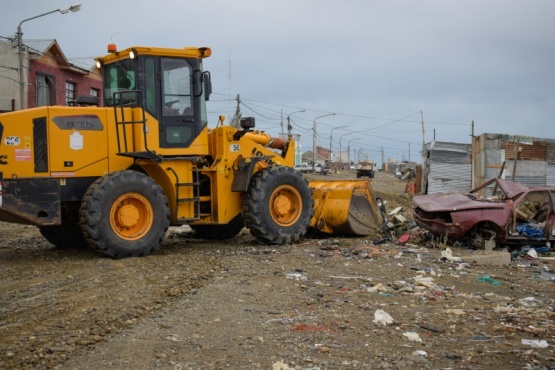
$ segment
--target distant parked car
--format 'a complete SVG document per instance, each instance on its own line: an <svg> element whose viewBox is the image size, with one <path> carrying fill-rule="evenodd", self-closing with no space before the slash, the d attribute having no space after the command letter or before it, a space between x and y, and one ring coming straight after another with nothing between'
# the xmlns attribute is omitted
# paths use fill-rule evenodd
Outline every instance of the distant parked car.
<svg viewBox="0 0 555 370"><path fill-rule="evenodd" d="M300 164L295 166L294 168L296 171L300 171L301 173L305 173L312 172L312 167L310 166L306 163L302 163Z"/></svg>
<svg viewBox="0 0 555 370"><path fill-rule="evenodd" d="M500 179L493 179L467 193L451 192L417 196L412 199L415 206L413 216L416 223L422 228L438 236L446 236L450 238L466 241L475 248L483 248L488 241L494 241L499 244L508 245L527 245L544 246L549 242L555 240L555 188L546 186L536 187L528 187L512 181ZM484 193L489 196L480 195Z"/></svg>
<svg viewBox="0 0 555 370"><path fill-rule="evenodd" d="M317 164L315 168L315 172L318 174L327 175L330 171L331 170L327 167L320 165L322 164Z"/></svg>

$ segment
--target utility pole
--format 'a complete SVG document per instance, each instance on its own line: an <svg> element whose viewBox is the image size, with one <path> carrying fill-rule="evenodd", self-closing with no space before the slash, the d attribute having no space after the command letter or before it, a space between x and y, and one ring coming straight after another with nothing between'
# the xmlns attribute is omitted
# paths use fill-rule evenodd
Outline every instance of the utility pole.
<svg viewBox="0 0 555 370"><path fill-rule="evenodd" d="M292 113L287 116L288 130L288 135L291 135L291 131L292 127L291 124L291 120L290 118L293 114L298 113L305 112L305 109L301 109L303 110L299 110Z"/></svg>
<svg viewBox="0 0 555 370"><path fill-rule="evenodd" d="M237 94L236 98L237 102L236 111L231 121L231 126L236 128L240 128L240 122L241 118L240 105L241 100L240 99L240 94Z"/></svg>
<svg viewBox="0 0 555 370"><path fill-rule="evenodd" d="M284 137L284 128L283 113L283 109L281 109L281 139L285 138Z"/></svg>
<svg viewBox="0 0 555 370"><path fill-rule="evenodd" d="M472 121L471 128L471 152L470 156L471 168L471 188L474 188L475 165L474 160L474 121Z"/></svg>
<svg viewBox="0 0 555 370"><path fill-rule="evenodd" d="M427 163L425 159L426 153L425 134L423 117L423 113L421 110L421 117L422 139L422 149L421 153L422 157L421 164L422 162L422 171L421 188L423 193L426 193L427 185L427 178L428 172L425 164ZM434 133L434 141L435 139L435 131Z"/></svg>

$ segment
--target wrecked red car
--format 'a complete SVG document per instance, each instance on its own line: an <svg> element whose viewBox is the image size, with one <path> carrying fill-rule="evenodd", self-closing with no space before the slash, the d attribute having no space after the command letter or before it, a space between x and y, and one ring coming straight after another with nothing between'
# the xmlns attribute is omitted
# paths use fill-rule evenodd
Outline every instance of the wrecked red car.
<svg viewBox="0 0 555 370"><path fill-rule="evenodd" d="M474 248L494 247L498 244L520 246L524 245L539 246L550 246L550 241L555 239L554 225L555 221L555 188L546 186L538 187L528 187L512 181L501 179L493 179L467 193L460 193L448 192L417 196L413 198L415 207L413 213L414 220L419 227L438 236L445 236L449 238L468 242Z"/></svg>

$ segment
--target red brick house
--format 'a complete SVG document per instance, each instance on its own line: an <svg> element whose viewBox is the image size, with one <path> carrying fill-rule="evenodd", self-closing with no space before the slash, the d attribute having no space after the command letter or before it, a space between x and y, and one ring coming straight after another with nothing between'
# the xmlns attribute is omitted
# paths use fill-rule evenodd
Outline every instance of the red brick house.
<svg viewBox="0 0 555 370"><path fill-rule="evenodd" d="M102 75L94 65L94 60L91 59L79 64L66 58L56 40L24 40L23 44L24 60L23 93L25 104L28 108L51 105L70 105L81 96L97 96L100 105L102 101ZM19 57L18 50L14 42L1 41L0 46L0 65L5 67L0 71L0 112L6 112L16 110L23 105L19 103L21 90L18 72L19 68L18 61Z"/></svg>
<svg viewBox="0 0 555 370"><path fill-rule="evenodd" d="M90 69L77 66L68 60L55 40L25 40L24 44L28 47L29 55L29 69L27 79L28 83L27 96L27 104L29 108L48 105L73 105L79 96L96 96L101 103L102 82L101 75L94 65L92 59Z"/></svg>

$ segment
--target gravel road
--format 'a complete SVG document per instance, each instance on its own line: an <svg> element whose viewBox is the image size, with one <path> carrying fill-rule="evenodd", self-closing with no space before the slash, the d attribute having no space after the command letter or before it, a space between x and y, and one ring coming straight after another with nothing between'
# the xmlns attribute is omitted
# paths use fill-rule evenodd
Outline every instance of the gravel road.
<svg viewBox="0 0 555 370"><path fill-rule="evenodd" d="M222 243L198 239L188 227L171 228L161 249L149 257L112 260L88 250L55 248L42 238L35 227L0 223L0 369L103 369L321 369L555 369L555 282L549 279L555 272L554 260L519 258L506 266L486 266L448 261L441 258L441 248L430 245L420 233L414 233L407 244L376 243L377 238L319 238L307 236L295 245L272 247L260 244L245 230L236 238ZM410 197L401 194L405 185L393 177L381 176L374 180L374 190L388 200L388 207L402 206L406 217L410 217ZM464 257L477 251L453 248L453 255Z"/></svg>

